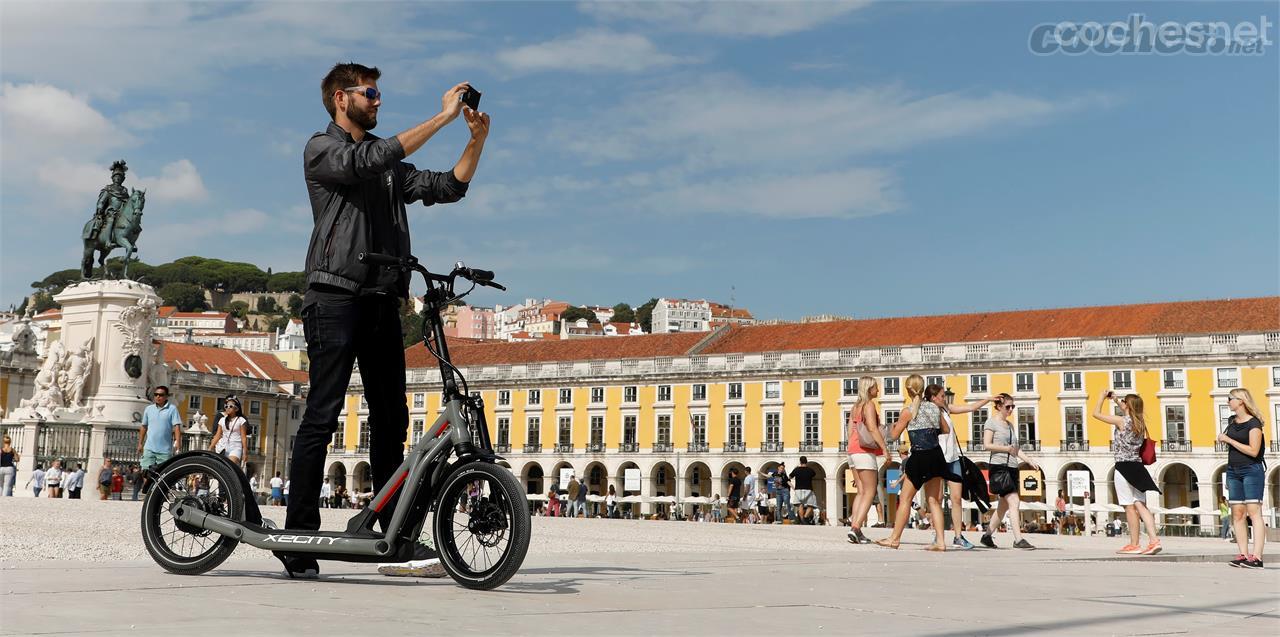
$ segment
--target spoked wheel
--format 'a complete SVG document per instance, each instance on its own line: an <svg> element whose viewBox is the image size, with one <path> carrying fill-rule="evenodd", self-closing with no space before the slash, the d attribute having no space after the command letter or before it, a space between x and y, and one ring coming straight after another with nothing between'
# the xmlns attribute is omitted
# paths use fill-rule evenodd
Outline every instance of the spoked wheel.
<svg viewBox="0 0 1280 637"><path fill-rule="evenodd" d="M220 565L233 551L239 541L177 521L171 513L171 506L176 503L215 515L237 520L244 520L245 504L237 476L232 475L232 470L212 458L194 456L178 459L166 468L150 489L143 504L141 518L143 539L149 553L157 563L170 572L193 575L203 573Z"/></svg>
<svg viewBox="0 0 1280 637"><path fill-rule="evenodd" d="M505 467L485 462L472 462L456 469L446 478L433 520L435 545L444 568L455 581L468 588L488 590L504 584L519 569L527 552L531 526L526 498L516 477Z"/></svg>

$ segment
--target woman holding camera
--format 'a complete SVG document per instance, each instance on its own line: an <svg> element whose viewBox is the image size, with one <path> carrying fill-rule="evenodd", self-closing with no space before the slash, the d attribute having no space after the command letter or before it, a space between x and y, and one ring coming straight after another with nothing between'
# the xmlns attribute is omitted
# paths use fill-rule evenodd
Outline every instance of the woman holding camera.
<svg viewBox="0 0 1280 637"><path fill-rule="evenodd" d="M1124 555L1154 555L1162 550L1154 517L1146 505L1146 492L1159 490L1141 460L1140 451L1148 436L1143 410L1143 400L1136 394L1127 394L1123 400L1116 399L1114 392L1109 390L1101 398L1093 414L1094 418L1110 424L1114 427L1112 442L1114 451L1115 487L1118 503L1124 507L1129 530L1130 542L1116 553ZM1144 549L1140 545L1140 520L1147 528L1149 543ZM1110 399L1121 412L1121 416L1105 413L1103 408Z"/></svg>

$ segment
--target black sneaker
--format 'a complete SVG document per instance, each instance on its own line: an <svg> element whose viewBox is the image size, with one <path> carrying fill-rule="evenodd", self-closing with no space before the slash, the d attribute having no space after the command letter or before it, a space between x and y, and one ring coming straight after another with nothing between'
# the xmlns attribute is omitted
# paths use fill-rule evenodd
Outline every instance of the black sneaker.
<svg viewBox="0 0 1280 637"><path fill-rule="evenodd" d="M1239 568L1240 567L1245 567L1244 565L1249 562L1249 558L1241 553L1234 559L1229 562L1230 566Z"/></svg>
<svg viewBox="0 0 1280 637"><path fill-rule="evenodd" d="M440 554L436 551L422 542L416 542L414 546L414 551L411 560L416 561L438 559Z"/></svg>
<svg viewBox="0 0 1280 637"><path fill-rule="evenodd" d="M1263 561L1257 557L1253 557L1245 561L1241 566L1242 568L1253 569L1263 569Z"/></svg>
<svg viewBox="0 0 1280 637"><path fill-rule="evenodd" d="M1015 548L1027 550L1033 550L1036 548L1024 539L1020 539L1014 543L1013 546Z"/></svg>
<svg viewBox="0 0 1280 637"><path fill-rule="evenodd" d="M291 579L317 579L319 574L318 562L314 558L300 557L276 556L281 560L284 565L286 575Z"/></svg>
<svg viewBox="0 0 1280 637"><path fill-rule="evenodd" d="M994 542L991 536L985 534L980 537L980 542L984 547L993 549L998 548Z"/></svg>

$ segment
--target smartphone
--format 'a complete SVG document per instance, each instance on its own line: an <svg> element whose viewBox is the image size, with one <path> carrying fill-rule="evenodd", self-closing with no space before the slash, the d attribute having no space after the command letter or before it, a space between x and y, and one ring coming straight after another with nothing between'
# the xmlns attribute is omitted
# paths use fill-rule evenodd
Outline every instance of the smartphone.
<svg viewBox="0 0 1280 637"><path fill-rule="evenodd" d="M467 106L474 111L478 111L481 93L473 87L468 86L466 90L461 97L461 101Z"/></svg>

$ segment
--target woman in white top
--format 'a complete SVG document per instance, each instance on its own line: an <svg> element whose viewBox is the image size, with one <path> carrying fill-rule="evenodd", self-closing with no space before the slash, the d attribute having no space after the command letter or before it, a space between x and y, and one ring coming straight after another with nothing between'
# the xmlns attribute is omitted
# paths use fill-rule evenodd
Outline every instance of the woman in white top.
<svg viewBox="0 0 1280 637"><path fill-rule="evenodd" d="M946 420L950 431L940 436L940 444L944 453L944 459L947 463L949 474L946 478L949 495L954 536L952 546L965 551L975 547L963 536L963 511L962 506L963 484L963 469L957 432L951 420L951 414L971 413L991 402L990 398L960 405L947 405L945 393L934 394L932 401L940 407L942 418Z"/></svg>
<svg viewBox="0 0 1280 637"><path fill-rule="evenodd" d="M245 432L247 423L246 419L242 416L241 406L238 399L234 397L228 397L224 403L224 410L209 448L216 453L224 453L231 462L238 466L244 455Z"/></svg>

